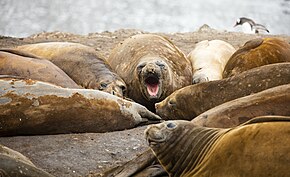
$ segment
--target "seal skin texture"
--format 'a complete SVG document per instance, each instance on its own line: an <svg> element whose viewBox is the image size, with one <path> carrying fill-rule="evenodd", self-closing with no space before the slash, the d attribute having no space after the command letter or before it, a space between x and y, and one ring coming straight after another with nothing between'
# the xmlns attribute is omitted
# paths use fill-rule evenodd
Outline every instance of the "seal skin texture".
<svg viewBox="0 0 290 177"><path fill-rule="evenodd" d="M76 84L67 74L51 62L47 60L37 58L37 57L28 53L7 49L0 49L0 75L9 75L18 76L27 79L32 79L47 82L68 88L82 88Z"/></svg>
<svg viewBox="0 0 290 177"><path fill-rule="evenodd" d="M253 118L254 117L266 115L273 115L290 116L290 84L285 84L287 85L283 85L267 89L263 91L243 97L224 103L213 108L203 113L191 120L194 124L207 127L211 127L228 128L236 126L241 124Z"/></svg>
<svg viewBox="0 0 290 177"><path fill-rule="evenodd" d="M99 90L110 93L117 96L121 97L126 96L126 85L119 75L115 73L106 61L105 58L91 47L76 43L66 42L49 42L45 43L31 44L19 46L14 49L18 50L28 52L51 61L65 72L78 84L85 88Z"/></svg>
<svg viewBox="0 0 290 177"><path fill-rule="evenodd" d="M261 177L265 176L274 177L278 176L283 177L289 176L290 172L289 163L290 165L290 117L271 116L273 117L264 117L256 118L240 126L230 129L210 128L198 126L191 122L181 120L173 121L166 121L160 124L152 125L145 130L145 135L148 143L151 149L156 156L163 167L172 177L200 177L215 176L219 177L228 176L232 177L249 176Z"/></svg>
<svg viewBox="0 0 290 177"><path fill-rule="evenodd" d="M290 63L278 63L269 65L261 66L225 79L201 83L193 85L188 86L178 90L173 93L161 102L156 104L156 113L164 119L177 119L190 120L194 118L200 114L214 107L226 102L242 97L265 90L266 89L290 83Z"/></svg>
<svg viewBox="0 0 290 177"><path fill-rule="evenodd" d="M9 148L4 146L0 145L0 176L6 177L19 176L40 177L38 176L45 177L54 177L41 169L37 168L29 159L20 153Z"/></svg>
<svg viewBox="0 0 290 177"><path fill-rule="evenodd" d="M223 78L229 77L248 70L257 67L270 64L277 63L286 62L290 62L290 45L283 40L276 38L266 38L264 39L258 38L249 41L244 44L244 46L237 50L231 57L227 63L224 69L223 74Z"/></svg>
<svg viewBox="0 0 290 177"><path fill-rule="evenodd" d="M255 117L265 115L275 115L290 116L290 84L286 84L268 89L257 93L236 99L225 103L215 107L201 114L192 120L190 121L198 126L220 128L229 128L237 126L250 120ZM110 171L104 173L105 176L128 176L132 175L137 176L149 176L153 173L150 173L146 170L154 170L154 174L158 173L158 174L162 173L162 168L158 168L158 165L151 166L155 159L152 152L147 150L145 151L139 156L131 160L124 165ZM146 167L149 167L144 170L142 170Z"/></svg>
<svg viewBox="0 0 290 177"><path fill-rule="evenodd" d="M146 109L145 107L140 105L102 91L89 89L74 89L62 88L51 84L38 81L28 80L2 79L0 82L0 136L47 134L69 133L92 132L105 132L132 128L142 123L146 123L152 121L158 122L160 118Z"/></svg>
<svg viewBox="0 0 290 177"><path fill-rule="evenodd" d="M108 60L109 63L116 72L123 78L127 85L128 89L128 97L145 106L151 111L155 111L154 104L162 100L174 91L178 89L191 84L192 76L192 70L190 62L185 56L180 49L179 49L170 41L164 37L152 34L140 34L131 37L118 44L112 51Z"/></svg>
<svg viewBox="0 0 290 177"><path fill-rule="evenodd" d="M236 51L234 47L230 44L224 41L220 40L214 40L208 41L207 39L196 44L194 49L189 53L187 57L191 61L192 65L193 73L193 84L215 80L219 80L222 79L222 74L225 66L227 62L234 52Z"/></svg>

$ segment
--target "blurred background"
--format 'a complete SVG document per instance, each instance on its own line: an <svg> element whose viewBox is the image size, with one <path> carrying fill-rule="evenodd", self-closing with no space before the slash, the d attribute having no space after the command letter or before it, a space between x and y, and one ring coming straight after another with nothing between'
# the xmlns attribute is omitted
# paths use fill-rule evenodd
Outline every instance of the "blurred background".
<svg viewBox="0 0 290 177"><path fill-rule="evenodd" d="M150 32L186 32L195 31L204 24L207 24L214 29L232 31L241 31L241 27L232 28L236 19L243 16L251 18L257 23L263 24L270 30L270 34L285 34L290 35L290 0L187 0L90 0L0 0L0 35L19 37L26 37L35 33L57 31L67 32L79 34L86 34L95 32L112 31L122 28L131 28L138 29Z"/></svg>

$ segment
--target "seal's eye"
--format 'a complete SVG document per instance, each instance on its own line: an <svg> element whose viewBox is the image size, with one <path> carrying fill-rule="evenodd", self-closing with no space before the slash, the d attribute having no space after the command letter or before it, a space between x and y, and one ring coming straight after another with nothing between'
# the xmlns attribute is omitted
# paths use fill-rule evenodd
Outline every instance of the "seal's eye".
<svg viewBox="0 0 290 177"><path fill-rule="evenodd" d="M166 125L168 126L166 127L171 129L176 127L176 124L171 122L170 122Z"/></svg>
<svg viewBox="0 0 290 177"><path fill-rule="evenodd" d="M105 88L109 85L107 83L100 83L99 91L100 90L106 89Z"/></svg>
<svg viewBox="0 0 290 177"><path fill-rule="evenodd" d="M157 65L162 69L166 68L165 67L165 64L160 62L156 62L156 66Z"/></svg>
<svg viewBox="0 0 290 177"><path fill-rule="evenodd" d="M137 68L137 69L139 73L142 69L143 68L145 67L146 63L142 63L138 65Z"/></svg>
<svg viewBox="0 0 290 177"><path fill-rule="evenodd" d="M168 105L171 106L175 106L176 104L175 100L172 100L172 99L168 101Z"/></svg>

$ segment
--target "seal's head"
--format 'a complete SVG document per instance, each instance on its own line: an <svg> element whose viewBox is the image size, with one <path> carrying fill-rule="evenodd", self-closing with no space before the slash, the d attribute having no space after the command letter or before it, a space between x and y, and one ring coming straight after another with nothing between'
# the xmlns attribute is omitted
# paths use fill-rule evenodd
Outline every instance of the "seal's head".
<svg viewBox="0 0 290 177"><path fill-rule="evenodd" d="M138 78L140 85L140 90L143 96L146 100L154 102L163 99L165 93L167 88L166 86L168 85L171 80L170 79L170 75L171 75L169 67L165 61L158 58L160 57L156 56L150 56L152 57L145 56L144 59L140 60L136 68L136 73L137 71Z"/></svg>
<svg viewBox="0 0 290 177"><path fill-rule="evenodd" d="M112 77L106 76L108 77L104 78L97 82L94 83L98 85L96 85L95 88L101 91L102 91L115 95L119 97L126 97L127 87L124 81L116 74L117 75L112 75Z"/></svg>
<svg viewBox="0 0 290 177"><path fill-rule="evenodd" d="M192 101L189 103L187 95L191 95L191 93L187 93L192 91L186 88L188 87L184 87L174 92L163 100L162 101L155 104L156 113L160 116L165 120L190 120L195 117L197 116L197 112L195 110L196 107L201 106L196 102L192 102ZM189 114L192 116L188 116L187 110L190 109L191 113Z"/></svg>
<svg viewBox="0 0 290 177"><path fill-rule="evenodd" d="M179 120L173 121L166 121L159 124L150 125L145 131L145 137L149 146L160 163L170 176L176 177L183 176L193 176L189 175L195 167L193 164L199 163L203 156L207 153L211 146L220 135L218 135L219 129L210 128L198 126L193 123L189 121Z"/></svg>
<svg viewBox="0 0 290 177"><path fill-rule="evenodd" d="M174 121L166 121L159 124L150 125L145 131L145 136L146 140L152 151L159 161L165 170L172 176L181 176L181 174L184 169L188 164L184 165L178 163L180 163L187 160L184 155L188 153L190 147L192 147L192 140L189 138L196 126L192 123L188 121L178 120Z"/></svg>
<svg viewBox="0 0 290 177"><path fill-rule="evenodd" d="M145 137L149 146L151 147L154 152L158 153L159 151L162 152L163 147L168 147L172 146L176 144L175 140L180 138L177 138L186 131L190 129L192 129L188 126L192 124L188 121L178 120L174 121L165 121L159 124L150 125L145 131Z"/></svg>

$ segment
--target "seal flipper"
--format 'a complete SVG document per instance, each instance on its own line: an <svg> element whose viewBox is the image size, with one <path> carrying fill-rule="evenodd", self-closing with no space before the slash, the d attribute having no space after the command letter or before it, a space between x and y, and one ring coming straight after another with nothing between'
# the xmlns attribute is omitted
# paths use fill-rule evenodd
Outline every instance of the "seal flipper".
<svg viewBox="0 0 290 177"><path fill-rule="evenodd" d="M258 123L273 122L290 122L290 116L286 116L272 115L269 115L265 116L259 116L252 119L240 125L241 126L253 124Z"/></svg>

